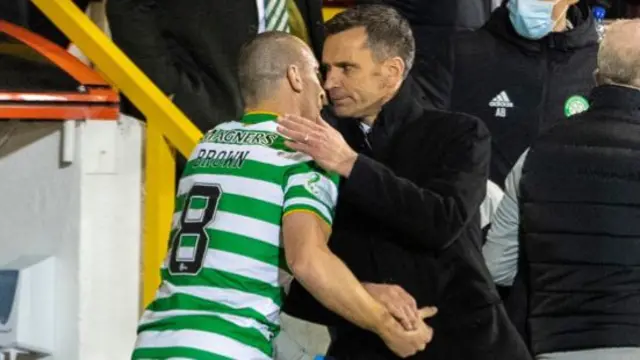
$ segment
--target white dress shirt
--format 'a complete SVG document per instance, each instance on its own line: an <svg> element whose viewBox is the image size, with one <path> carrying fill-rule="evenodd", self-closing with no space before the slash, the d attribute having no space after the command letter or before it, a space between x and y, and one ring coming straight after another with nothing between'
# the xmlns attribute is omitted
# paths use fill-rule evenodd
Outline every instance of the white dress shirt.
<svg viewBox="0 0 640 360"><path fill-rule="evenodd" d="M265 5L265 0L256 0L257 11L258 15L258 33L261 33L265 32L266 28Z"/></svg>

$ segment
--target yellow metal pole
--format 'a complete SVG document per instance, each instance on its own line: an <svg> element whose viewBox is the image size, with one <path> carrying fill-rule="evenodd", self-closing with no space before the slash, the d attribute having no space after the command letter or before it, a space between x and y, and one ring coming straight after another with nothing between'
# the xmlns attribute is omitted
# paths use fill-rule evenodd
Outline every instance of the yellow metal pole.
<svg viewBox="0 0 640 360"><path fill-rule="evenodd" d="M174 151L166 141L161 131L154 121L150 121L147 125L146 137L145 172L145 207L143 257L142 272L143 276L142 293L142 306L145 307L153 300L160 281L160 268L168 248L168 237L170 230L174 205L175 173L175 164Z"/></svg>
<svg viewBox="0 0 640 360"><path fill-rule="evenodd" d="M323 17L325 22L329 20L336 15L341 12L345 10L345 8L339 7L323 7L322 11L323 13Z"/></svg>
<svg viewBox="0 0 640 360"><path fill-rule="evenodd" d="M144 239L142 244L143 260L143 282L142 301L144 306L151 301L159 283L159 269L167 249L172 214L173 212L175 168L173 153L166 139L187 158L202 134L184 115L111 41L108 37L69 0L32 0L35 5L86 55L109 80L113 84L119 88L147 117L147 135L145 185L146 193L145 200Z"/></svg>
<svg viewBox="0 0 640 360"><path fill-rule="evenodd" d="M74 44L80 48L83 52L109 79L113 83L142 111L150 122L155 122L164 135L176 149L186 156L192 151L202 134L184 115L128 58L71 0L31 0Z"/></svg>

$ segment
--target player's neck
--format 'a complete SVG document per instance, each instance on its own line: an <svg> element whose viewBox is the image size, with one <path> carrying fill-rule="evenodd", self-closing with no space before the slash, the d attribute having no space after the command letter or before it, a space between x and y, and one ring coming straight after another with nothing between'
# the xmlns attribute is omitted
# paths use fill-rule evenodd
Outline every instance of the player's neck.
<svg viewBox="0 0 640 360"><path fill-rule="evenodd" d="M292 106L290 101L268 100L254 104L245 107L245 113L252 112L263 112L274 113L280 115L290 114L293 115L300 115L300 110L296 106Z"/></svg>

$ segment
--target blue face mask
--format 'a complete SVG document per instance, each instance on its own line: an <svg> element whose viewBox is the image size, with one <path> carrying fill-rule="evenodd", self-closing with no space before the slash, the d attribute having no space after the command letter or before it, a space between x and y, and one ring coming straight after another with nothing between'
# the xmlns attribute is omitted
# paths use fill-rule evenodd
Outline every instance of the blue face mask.
<svg viewBox="0 0 640 360"><path fill-rule="evenodd" d="M509 0L507 7L509 11L511 23L518 34L527 39L536 40L540 39L551 33L556 23L552 18L553 8L558 1L524 0Z"/></svg>

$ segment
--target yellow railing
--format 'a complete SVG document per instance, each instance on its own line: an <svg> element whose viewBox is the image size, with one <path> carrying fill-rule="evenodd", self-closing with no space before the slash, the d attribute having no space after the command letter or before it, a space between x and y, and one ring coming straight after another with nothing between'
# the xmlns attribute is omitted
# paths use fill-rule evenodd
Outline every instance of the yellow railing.
<svg viewBox="0 0 640 360"><path fill-rule="evenodd" d="M175 162L171 145L186 156L192 151L202 134L185 116L128 58L79 8L70 0L31 0L35 5L85 54L108 79L126 95L147 118L146 145L144 238L142 243L143 263L142 275L143 279L142 306L148 304L153 298L160 280L159 270L166 252L174 203L174 177Z"/></svg>
<svg viewBox="0 0 640 360"><path fill-rule="evenodd" d="M324 7L322 11L324 20L326 21L330 19L337 14L343 11L344 9L345 8L337 7Z"/></svg>

